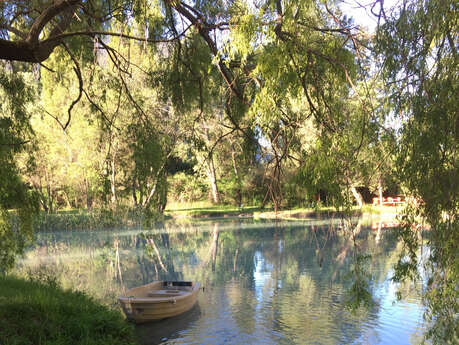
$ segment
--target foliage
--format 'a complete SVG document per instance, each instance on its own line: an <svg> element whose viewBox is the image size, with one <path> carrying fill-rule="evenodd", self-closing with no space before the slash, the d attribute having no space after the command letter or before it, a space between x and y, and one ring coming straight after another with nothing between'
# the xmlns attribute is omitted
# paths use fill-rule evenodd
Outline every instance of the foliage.
<svg viewBox="0 0 459 345"><path fill-rule="evenodd" d="M33 100L33 89L26 85L22 75L9 72L1 65L0 70L0 100L1 104L0 111L0 230L0 273L10 269L14 263L15 256L23 253L24 247L33 238L32 221L38 210L38 201L35 193L31 192L20 176L20 172L16 162L19 153L25 150L27 144L33 136L29 121L30 115L27 108ZM11 214L7 209L13 209L16 216L16 222L12 223Z"/></svg>
<svg viewBox="0 0 459 345"><path fill-rule="evenodd" d="M40 231L78 230L91 230L120 228L137 228L162 219L162 215L152 210L148 214L145 210L119 205L115 208L95 208L89 211L80 210L70 211L61 211L54 213L41 212L34 224L34 231Z"/></svg>
<svg viewBox="0 0 459 345"><path fill-rule="evenodd" d="M352 286L347 292L346 307L353 311L357 311L362 305L364 308L368 308L374 305L373 297L370 290L369 281L371 277L368 271L367 265L371 255L365 255L356 253L356 259L350 273L350 277L352 281Z"/></svg>
<svg viewBox="0 0 459 345"><path fill-rule="evenodd" d="M90 213L63 218L62 227L110 226L121 204L138 211L147 222L165 210L169 196L176 200L202 200L206 191L214 203L231 202L238 205L259 203L263 207L271 202L276 211L286 205L321 202L335 205L349 219L354 202L363 207L357 187L367 187L371 192L400 187L421 203L418 208L408 208L400 235L406 254L396 266L396 278L415 277L418 268L417 251L422 248L411 228L419 218L431 225L430 256L425 268L430 278L426 293L427 317L435 321L429 336L438 342L446 342L458 336L453 326L457 319L458 235L457 134L457 6L445 0L404 0L390 12L384 9L382 0L371 5L371 12L378 16L378 32L372 38L356 26L340 8L340 1L292 0L263 0L250 5L245 1L91 1L65 0L28 2L2 1L0 58L17 61L4 64L0 76L2 104L0 122L0 199L2 244L19 253L30 236L31 222L39 197L42 208L50 214L60 208L86 208ZM369 286L361 283L364 276L356 268L354 292L366 300ZM192 164L188 175L170 169L171 156ZM10 226L9 208L17 209L19 229ZM1 248L5 263L11 265L12 257ZM60 219L49 216L45 221L60 226ZM45 61L39 68L29 63ZM34 148L29 142L37 133ZM354 265L362 266L356 254ZM389 118L396 118L395 124L388 124ZM353 228L344 229L352 237ZM208 187L202 186L205 175Z"/></svg>
<svg viewBox="0 0 459 345"><path fill-rule="evenodd" d="M181 203L188 203L205 199L207 195L207 187L199 176L187 174L183 172L179 172L168 178L168 183L170 187L170 191L169 195L171 200Z"/></svg>
<svg viewBox="0 0 459 345"><path fill-rule="evenodd" d="M457 146L459 142L457 107L456 101L458 81L457 64L457 12L454 4L449 1L404 1L381 27L378 33L378 47L381 60L384 64L385 79L390 82L386 92L392 102L394 113L402 115L403 126L398 153L397 170L400 179L413 199L417 201L417 207L409 208L403 219L404 225L399 236L407 249L407 257L402 256L396 267L395 280L416 276L421 264L427 276L425 299L427 307L425 317L432 325L426 335L436 343L456 343L459 337L458 320L459 303L457 283L459 277L458 236L458 196ZM424 244L412 233L418 222L428 222L431 230L426 244L430 247L428 260L420 263L417 249Z"/></svg>
<svg viewBox="0 0 459 345"><path fill-rule="evenodd" d="M38 277L32 280L28 281L10 276L0 278L0 340L2 344L101 344L136 344L133 327L126 322L118 311L110 310L82 292L71 291L60 288L53 279L48 276Z"/></svg>

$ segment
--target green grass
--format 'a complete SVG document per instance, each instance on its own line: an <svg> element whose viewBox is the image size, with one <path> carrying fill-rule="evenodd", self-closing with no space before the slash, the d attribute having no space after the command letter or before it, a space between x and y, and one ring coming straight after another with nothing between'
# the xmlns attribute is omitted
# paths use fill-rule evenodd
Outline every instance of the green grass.
<svg viewBox="0 0 459 345"><path fill-rule="evenodd" d="M285 209L280 210L277 212L264 210L260 212L256 212L253 217L260 218L265 218L290 219L318 218L323 217L329 217L338 212L334 207L327 207L323 206L319 208L304 208L304 207Z"/></svg>
<svg viewBox="0 0 459 345"><path fill-rule="evenodd" d="M0 345L62 345L66 344L85 345L124 345L135 344L134 327L126 322L119 311L112 310L105 306L100 304L90 297L80 292L67 291L60 288L52 281L45 282L29 281L10 276L0 277Z"/></svg>
<svg viewBox="0 0 459 345"><path fill-rule="evenodd" d="M207 201L202 201L191 203L169 203L166 211L166 215L172 217L221 217L228 216L249 215L258 218L283 218L287 219L306 218L314 218L324 216L330 216L333 214L337 214L337 210L333 207L327 207L323 206L319 208L295 208L279 210L276 214L271 207L262 209L258 206L248 206L240 208L236 206L228 205L215 205ZM399 213L402 207L374 206L370 204L366 204L360 210L357 206L353 208L352 212L358 214L362 213L367 214L385 214L389 213L394 214Z"/></svg>
<svg viewBox="0 0 459 345"><path fill-rule="evenodd" d="M167 216L176 217L212 217L235 216L243 214L253 215L256 212L262 211L259 206L244 206L240 208L236 206L232 205L214 205L209 202L205 201L199 201L201 202L187 203L173 203L169 204L165 212ZM270 210L265 208L264 210Z"/></svg>
<svg viewBox="0 0 459 345"><path fill-rule="evenodd" d="M39 218L34 227L36 231L65 230L86 230L105 229L125 227L138 227L143 225L143 215L128 208L121 208L116 210L104 209L96 209L91 211L83 210L64 210L51 214L41 213ZM240 208L233 205L215 205L207 201L200 201L191 203L169 203L165 212L165 217L180 218L200 218L210 217L251 216L258 218L286 218L284 219L328 217L337 212L334 207L307 208L295 208L279 210L277 213L273 212L272 207L266 207L262 209L258 206L244 206ZM355 207L352 212L370 214L382 214L391 213L395 214L401 211L401 207L375 206L367 204L361 210ZM158 220L163 217L158 215Z"/></svg>
<svg viewBox="0 0 459 345"><path fill-rule="evenodd" d="M403 208L403 206L395 206L397 207L389 206L374 206L370 204L367 204L363 206L362 210L364 213L375 214L397 214L401 212Z"/></svg>
<svg viewBox="0 0 459 345"><path fill-rule="evenodd" d="M153 221L162 219L162 215L154 212L147 216L144 211L123 206L120 206L114 209L106 208L95 208L89 211L84 209L61 210L48 214L44 212L40 213L38 218L34 225L34 229L37 231L74 230L92 230L118 228L129 228L138 227L144 225L147 220Z"/></svg>

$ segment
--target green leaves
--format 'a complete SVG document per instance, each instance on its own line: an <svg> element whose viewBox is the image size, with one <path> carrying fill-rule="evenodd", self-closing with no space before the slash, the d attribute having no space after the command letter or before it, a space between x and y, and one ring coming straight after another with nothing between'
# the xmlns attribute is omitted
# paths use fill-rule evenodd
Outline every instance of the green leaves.
<svg viewBox="0 0 459 345"><path fill-rule="evenodd" d="M457 99L458 74L457 69L457 43L452 39L451 32L457 32L457 16L450 1L425 1L407 1L378 31L377 49L384 64L383 71L388 82L387 93L393 101L393 111L401 116L404 121L397 158L397 172L401 181L418 201L418 206L409 209L403 219L404 225L399 237L405 245L407 257L401 257L396 267L395 278L399 280L416 277L418 268L418 249L421 244L413 231L418 223L426 221L431 228L427 242L430 252L429 259L423 265L429 280L425 296L427 307L425 317L433 323L427 334L435 343L454 343L459 337L457 326L458 296L457 288L452 288L450 278L459 276L458 239L458 173L457 169L459 136L458 132Z"/></svg>
<svg viewBox="0 0 459 345"><path fill-rule="evenodd" d="M371 291L369 282L371 277L367 270L368 262L371 257L370 255L356 254L353 266L349 275L353 282L351 288L347 292L347 298L345 302L347 308L353 312L357 312L361 306L368 309L375 304Z"/></svg>
<svg viewBox="0 0 459 345"><path fill-rule="evenodd" d="M33 132L30 125L30 116L27 110L33 98L32 88L25 85L22 74L14 74L0 68L0 96L1 100L0 117L0 247L0 272L5 272L12 268L16 255L23 253L25 245L31 241L33 234L33 220L38 211L38 200L35 193L31 192L26 184L22 181L17 163L18 155L31 145L26 145L33 137Z"/></svg>

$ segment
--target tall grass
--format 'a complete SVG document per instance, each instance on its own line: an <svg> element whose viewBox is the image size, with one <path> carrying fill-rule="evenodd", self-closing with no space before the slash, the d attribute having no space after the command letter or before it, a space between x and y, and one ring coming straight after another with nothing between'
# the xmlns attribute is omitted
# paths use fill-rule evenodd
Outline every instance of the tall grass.
<svg viewBox="0 0 459 345"><path fill-rule="evenodd" d="M118 207L114 209L106 208L101 208L90 210L82 210L60 211L50 214L43 212L39 215L34 227L36 231L83 230L108 229L113 228L130 228L141 227L147 222L159 220L163 217L158 213L150 213L146 214L144 211L127 207Z"/></svg>
<svg viewBox="0 0 459 345"><path fill-rule="evenodd" d="M85 345L128 345L136 343L133 326L127 323L119 312L98 303L84 293L61 289L52 279L33 280L29 281L10 276L0 276L0 345L62 345L66 344Z"/></svg>

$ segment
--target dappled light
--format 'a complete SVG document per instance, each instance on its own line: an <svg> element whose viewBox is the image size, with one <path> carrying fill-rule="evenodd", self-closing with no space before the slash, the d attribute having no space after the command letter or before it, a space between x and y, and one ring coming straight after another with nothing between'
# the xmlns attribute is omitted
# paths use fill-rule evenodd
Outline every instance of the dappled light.
<svg viewBox="0 0 459 345"><path fill-rule="evenodd" d="M6 0L0 2L0 275L20 274L34 284L33 291L70 289L90 294L92 308L100 303L117 312L116 295L157 279L191 279L209 287L208 300L201 297L201 312L182 322L177 338L204 344L217 335L233 343L305 343L365 343L389 343L394 336L409 342L458 343L458 294L459 269L458 182L458 5L451 0L356 1L334 0ZM386 318L387 296L404 301L410 322L408 335ZM109 322L123 338L131 328L116 318ZM0 317L0 343L12 344L11 334L3 335ZM0 308L18 308L17 303L6 306L0 288ZM42 308L53 308L53 299L45 299ZM7 319L32 325L34 320ZM156 343L170 336L155 334ZM115 314L103 309L101 317ZM24 284L13 277L10 284ZM394 306L398 318L404 313Z"/></svg>

